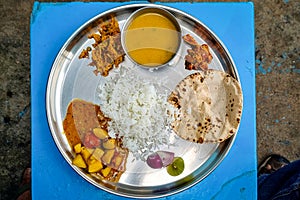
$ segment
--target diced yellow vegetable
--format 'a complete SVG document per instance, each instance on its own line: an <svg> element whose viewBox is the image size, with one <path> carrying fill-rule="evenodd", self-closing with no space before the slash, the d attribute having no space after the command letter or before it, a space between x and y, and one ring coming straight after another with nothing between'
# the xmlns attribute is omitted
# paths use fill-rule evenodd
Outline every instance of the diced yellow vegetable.
<svg viewBox="0 0 300 200"><path fill-rule="evenodd" d="M113 159L114 153L114 149L110 150L107 150L102 157L102 162L103 160L104 164L110 164L112 157Z"/></svg>
<svg viewBox="0 0 300 200"><path fill-rule="evenodd" d="M88 172L92 173L97 172L103 168L103 167L102 163L98 160L96 159L89 159L88 162Z"/></svg>
<svg viewBox="0 0 300 200"><path fill-rule="evenodd" d="M93 133L100 139L104 139L108 137L108 135L107 131L99 127L93 129Z"/></svg>
<svg viewBox="0 0 300 200"><path fill-rule="evenodd" d="M92 155L95 159L100 160L103 155L104 155L104 151L101 149L100 148L96 148L93 153Z"/></svg>
<svg viewBox="0 0 300 200"><path fill-rule="evenodd" d="M92 154L92 150L90 149L88 149L84 147L82 147L81 150L81 154L84 160L87 162L87 161L91 155Z"/></svg>
<svg viewBox="0 0 300 200"><path fill-rule="evenodd" d="M77 153L77 154L81 152L81 143L79 143L75 145L74 148L75 153Z"/></svg>
<svg viewBox="0 0 300 200"><path fill-rule="evenodd" d="M72 163L73 164L76 166L80 168L86 168L87 167L85 162L83 158L80 154L77 154L73 160Z"/></svg>
<svg viewBox="0 0 300 200"><path fill-rule="evenodd" d="M111 168L107 167L103 169L102 168L101 172L104 177L107 177L111 170Z"/></svg>
<svg viewBox="0 0 300 200"><path fill-rule="evenodd" d="M109 139L103 142L103 147L106 149L114 149L116 145L116 140L112 138L113 139Z"/></svg>
<svg viewBox="0 0 300 200"><path fill-rule="evenodd" d="M119 167L121 164L123 160L123 157L119 155L114 158L115 162L115 167L118 168L119 168Z"/></svg>

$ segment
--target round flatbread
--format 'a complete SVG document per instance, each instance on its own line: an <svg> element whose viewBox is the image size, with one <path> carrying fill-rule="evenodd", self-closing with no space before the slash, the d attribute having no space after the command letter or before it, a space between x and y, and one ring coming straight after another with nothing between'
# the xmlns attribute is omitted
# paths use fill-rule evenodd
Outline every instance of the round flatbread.
<svg viewBox="0 0 300 200"><path fill-rule="evenodd" d="M242 110L242 94L239 82L228 74L224 72L216 70L209 70L205 71L202 71L189 75L179 83L169 97L167 101L179 109L179 113L172 124L173 129L177 135L186 140L198 143L222 142L231 136L236 132L240 122Z"/></svg>

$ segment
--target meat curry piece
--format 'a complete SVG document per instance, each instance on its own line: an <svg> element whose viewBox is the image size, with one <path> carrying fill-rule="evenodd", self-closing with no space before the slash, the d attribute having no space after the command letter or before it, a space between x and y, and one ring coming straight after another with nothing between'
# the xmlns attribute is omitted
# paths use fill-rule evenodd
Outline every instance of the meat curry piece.
<svg viewBox="0 0 300 200"><path fill-rule="evenodd" d="M68 105L67 113L63 123L64 132L70 145L74 150L75 156L72 162L76 166L85 170L94 177L101 180L107 180L113 182L117 182L126 168L126 163L128 155L128 149L123 148L122 138L117 137L112 139L108 134L108 123L111 119L105 116L101 111L100 106L79 99L75 99Z"/></svg>
<svg viewBox="0 0 300 200"><path fill-rule="evenodd" d="M193 48L187 50L188 54L185 57L185 68L189 70L207 70L208 68L208 64L211 63L211 62L213 58L209 50L209 48L207 44L205 44L199 45L197 42L191 35L187 34L188 35L183 36L183 40Z"/></svg>

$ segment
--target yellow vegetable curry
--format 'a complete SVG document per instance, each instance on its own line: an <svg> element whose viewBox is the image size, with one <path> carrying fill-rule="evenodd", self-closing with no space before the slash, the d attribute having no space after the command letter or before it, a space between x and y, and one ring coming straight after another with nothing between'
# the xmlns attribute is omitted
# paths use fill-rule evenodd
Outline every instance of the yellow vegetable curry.
<svg viewBox="0 0 300 200"><path fill-rule="evenodd" d="M107 131L109 118L105 117L101 111L99 106L79 99L74 99L69 105L67 111L66 116L63 122L64 133L65 133L71 147L73 148L75 155L72 162L76 166L85 170L93 176L101 180L107 180L113 182L117 182L122 174L126 169L126 162L128 155L128 150L122 147L122 142L121 138L110 138Z"/></svg>

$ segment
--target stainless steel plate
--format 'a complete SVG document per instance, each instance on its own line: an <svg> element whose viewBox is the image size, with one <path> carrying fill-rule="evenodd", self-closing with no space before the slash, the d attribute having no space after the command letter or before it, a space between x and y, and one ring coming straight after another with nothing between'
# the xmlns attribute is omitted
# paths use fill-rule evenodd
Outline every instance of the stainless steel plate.
<svg viewBox="0 0 300 200"><path fill-rule="evenodd" d="M147 4L134 4L116 8L100 14L90 20L83 25L72 35L61 49L56 58L49 76L46 98L47 114L48 120L52 135L59 150L65 159L78 174L92 184L104 190L121 196L141 198L152 198L170 195L186 189L197 183L207 176L216 168L226 155L231 147L236 136L234 136L222 143L218 144L196 144L179 139L175 141L175 147L171 146L169 150L175 152L176 156L181 156L185 162L185 170L181 175L174 177L168 175L165 169L154 170L149 168L144 162L140 161L131 162L133 155L129 155L126 172L122 175L118 183L111 187L87 174L82 170L72 164L73 153L63 132L62 122L65 116L68 105L74 97L99 104L96 92L97 87L102 80L100 75L96 76L93 72L94 68L87 66L92 60L84 59L78 59L81 50L91 45L93 41L87 38L88 34L97 32L97 21L104 16L111 14L115 15L121 28L130 14L136 10L145 6L161 7L172 13L178 20L182 29L183 35L190 33L200 44L205 43L209 45L213 58L209 68L226 71L238 80L239 80L236 68L227 50L222 43L212 31L199 21L188 14L172 8L159 5ZM181 57L179 61L175 66L163 68L152 73L147 70L140 68L136 68L135 72L138 76L142 76L150 79L154 77L168 79L167 87L170 91L175 88L176 84L187 75L196 72L184 70L184 59L188 46L182 44L181 51ZM121 65L133 65L127 58Z"/></svg>

